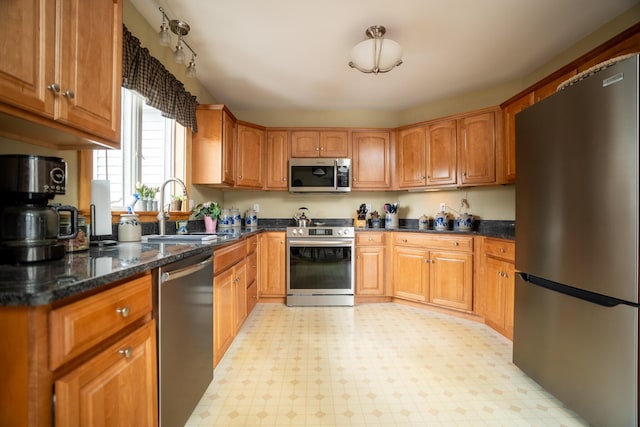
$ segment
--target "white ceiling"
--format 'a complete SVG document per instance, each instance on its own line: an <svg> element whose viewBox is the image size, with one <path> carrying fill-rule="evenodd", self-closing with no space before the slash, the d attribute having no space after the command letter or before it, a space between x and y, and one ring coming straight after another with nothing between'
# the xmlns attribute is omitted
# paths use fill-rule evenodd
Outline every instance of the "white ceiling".
<svg viewBox="0 0 640 427"><path fill-rule="evenodd" d="M216 100L238 110L292 109L299 110L381 109L400 110L522 78L604 24L637 4L638 0L375 0L217 0L130 0L154 29L159 27L162 19L157 5L163 6L170 18L186 21L192 28L186 40L197 52L198 78ZM384 25L387 29L386 36L402 45L404 64L386 74L364 74L348 66L350 49L365 38L364 30L371 25Z"/></svg>

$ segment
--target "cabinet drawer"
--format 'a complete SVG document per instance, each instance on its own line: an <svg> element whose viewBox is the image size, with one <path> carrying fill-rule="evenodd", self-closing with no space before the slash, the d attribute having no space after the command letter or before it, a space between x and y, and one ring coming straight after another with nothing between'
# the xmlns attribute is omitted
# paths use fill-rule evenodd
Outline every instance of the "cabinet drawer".
<svg viewBox="0 0 640 427"><path fill-rule="evenodd" d="M246 251L247 245L244 241L241 241L214 251L214 275L218 274L234 264L242 260L246 256L247 250Z"/></svg>
<svg viewBox="0 0 640 427"><path fill-rule="evenodd" d="M429 243L429 248L438 249L454 250L465 251L473 251L473 236L461 236L451 235L449 236L444 236L432 237Z"/></svg>
<svg viewBox="0 0 640 427"><path fill-rule="evenodd" d="M385 237L386 233L384 232L360 232L356 234L356 239L355 243L357 246L370 245L384 245L385 241Z"/></svg>
<svg viewBox="0 0 640 427"><path fill-rule="evenodd" d="M51 311L49 319L50 323L50 366L53 370L138 320L151 313L152 307L152 295L151 276L147 275L101 293Z"/></svg>
<svg viewBox="0 0 640 427"><path fill-rule="evenodd" d="M250 254L256 251L258 244L258 239L256 235L249 237L246 240L246 254Z"/></svg>
<svg viewBox="0 0 640 427"><path fill-rule="evenodd" d="M412 246L431 249L441 249L461 251L473 251L473 236L467 236L452 235L444 236L434 236L433 234L419 233L394 233L394 244L404 246Z"/></svg>
<svg viewBox="0 0 640 427"><path fill-rule="evenodd" d="M258 264L257 261L258 259L257 254L255 251L247 256L246 271L246 282L249 286L255 279L256 281Z"/></svg>
<svg viewBox="0 0 640 427"><path fill-rule="evenodd" d="M484 249L485 255L496 257L511 261L515 261L515 243L511 241L500 239L485 238L484 245Z"/></svg>

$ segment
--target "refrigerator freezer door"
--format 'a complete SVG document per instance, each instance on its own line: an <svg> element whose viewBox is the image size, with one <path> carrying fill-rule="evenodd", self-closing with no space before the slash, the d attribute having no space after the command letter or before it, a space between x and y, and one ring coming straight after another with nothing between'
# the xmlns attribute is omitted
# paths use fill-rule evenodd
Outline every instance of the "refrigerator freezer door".
<svg viewBox="0 0 640 427"><path fill-rule="evenodd" d="M516 185L516 268L520 271L578 288L636 303L638 298L638 70L636 56L605 69L528 108L516 116L517 160L518 173Z"/></svg>
<svg viewBox="0 0 640 427"><path fill-rule="evenodd" d="M624 305L607 308L533 285L516 276L515 300L516 308L515 314L513 362L547 390L594 425L601 426L636 426L638 421L636 407L638 399L638 369L637 365L638 347L638 309Z"/></svg>

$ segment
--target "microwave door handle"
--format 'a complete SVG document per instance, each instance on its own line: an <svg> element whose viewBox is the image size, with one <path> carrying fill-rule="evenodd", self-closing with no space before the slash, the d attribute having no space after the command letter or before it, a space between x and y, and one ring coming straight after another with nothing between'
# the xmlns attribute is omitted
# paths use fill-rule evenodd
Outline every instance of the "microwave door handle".
<svg viewBox="0 0 640 427"><path fill-rule="evenodd" d="M333 179L334 190L337 190L338 188L338 183L339 179L338 172L338 161L336 160L334 160L334 181Z"/></svg>

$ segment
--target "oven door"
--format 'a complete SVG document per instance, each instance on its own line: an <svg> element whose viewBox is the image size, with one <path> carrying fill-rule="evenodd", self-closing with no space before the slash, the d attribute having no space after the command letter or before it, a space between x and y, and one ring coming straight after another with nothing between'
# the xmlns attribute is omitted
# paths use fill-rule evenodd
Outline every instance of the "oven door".
<svg viewBox="0 0 640 427"><path fill-rule="evenodd" d="M287 305L353 305L354 285L354 264L353 260L354 248L354 239L333 239L317 238L313 239L301 238L289 238L287 242ZM338 298L342 296L347 298Z"/></svg>

